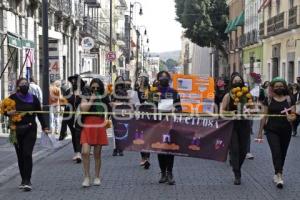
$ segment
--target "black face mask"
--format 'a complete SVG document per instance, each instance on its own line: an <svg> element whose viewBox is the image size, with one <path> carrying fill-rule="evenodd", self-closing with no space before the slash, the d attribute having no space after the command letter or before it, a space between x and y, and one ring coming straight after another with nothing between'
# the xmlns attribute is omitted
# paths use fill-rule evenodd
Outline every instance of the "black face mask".
<svg viewBox="0 0 300 200"><path fill-rule="evenodd" d="M24 85L19 87L19 91L24 95L26 95L27 94L29 90L29 86L28 85Z"/></svg>
<svg viewBox="0 0 300 200"><path fill-rule="evenodd" d="M286 94L286 90L282 88L277 88L279 89L274 89L274 93L277 95L281 96Z"/></svg>
<svg viewBox="0 0 300 200"><path fill-rule="evenodd" d="M232 84L232 88L241 87L243 87L244 86L242 82L238 82L240 83L236 83Z"/></svg>
<svg viewBox="0 0 300 200"><path fill-rule="evenodd" d="M297 83L299 83L300 85L300 79L297 79Z"/></svg>
<svg viewBox="0 0 300 200"><path fill-rule="evenodd" d="M169 79L165 78L164 79L160 79L159 82L160 86L163 87L168 87L169 85Z"/></svg>
<svg viewBox="0 0 300 200"><path fill-rule="evenodd" d="M73 90L77 90L78 88L77 84L73 84L72 86Z"/></svg>

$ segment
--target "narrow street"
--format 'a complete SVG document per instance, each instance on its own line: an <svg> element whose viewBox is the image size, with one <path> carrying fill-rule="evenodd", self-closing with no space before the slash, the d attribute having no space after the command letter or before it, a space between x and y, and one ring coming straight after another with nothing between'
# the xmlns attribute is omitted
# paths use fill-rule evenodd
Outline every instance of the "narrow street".
<svg viewBox="0 0 300 200"><path fill-rule="evenodd" d="M110 146L104 148L102 157L103 161L102 170L102 185L99 187L93 187L86 189L81 188L82 176L82 165L73 164L71 160L72 156L72 147L70 143L58 151L51 154L41 159L34 164L32 183L33 183L33 191L28 193L20 192L17 187L20 181L19 175L5 182L0 184L0 199L19 200L24 199L42 199L46 200L67 199L79 200L84 199L156 199L229 199L300 199L300 175L298 167L300 164L299 154L300 148L300 138L296 137L292 139L287 158L285 177L285 186L283 190L278 190L272 182L273 170L270 151L267 144L252 144L252 152L255 156L255 160L246 160L243 166L243 171L242 186L233 186L233 176L228 162L224 164L212 161L190 158L176 157L175 162L174 174L176 181L176 186L162 185L158 184L158 180L160 176L156 155L151 156L151 168L147 171L139 167L139 154L135 152L125 152L125 157L112 157L112 141L110 141ZM16 162L16 157L14 153L9 153L9 159L4 159L11 163ZM6 156L2 148L1 156ZM93 169L93 162L90 167ZM0 173L4 169L0 168Z"/></svg>

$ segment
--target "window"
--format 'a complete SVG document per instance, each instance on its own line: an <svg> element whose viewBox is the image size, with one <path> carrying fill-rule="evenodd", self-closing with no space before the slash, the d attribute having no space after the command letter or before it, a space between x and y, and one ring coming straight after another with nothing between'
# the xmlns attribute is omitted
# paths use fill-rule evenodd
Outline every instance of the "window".
<svg viewBox="0 0 300 200"><path fill-rule="evenodd" d="M277 58L273 58L272 61L272 77L274 78L279 76L279 59Z"/></svg>
<svg viewBox="0 0 300 200"><path fill-rule="evenodd" d="M268 63L268 68L269 76L269 80L273 79L272 78L272 74L271 65L272 64Z"/></svg>
<svg viewBox="0 0 300 200"><path fill-rule="evenodd" d="M270 3L268 9L268 15L270 19L272 16L272 3Z"/></svg>
<svg viewBox="0 0 300 200"><path fill-rule="evenodd" d="M281 13L280 12L280 1L282 0L276 0L276 4L277 14Z"/></svg>
<svg viewBox="0 0 300 200"><path fill-rule="evenodd" d="M289 0L289 7L292 8L294 7L294 0Z"/></svg>
<svg viewBox="0 0 300 200"><path fill-rule="evenodd" d="M300 72L300 61L298 61L298 75Z"/></svg>
<svg viewBox="0 0 300 200"><path fill-rule="evenodd" d="M295 63L292 61L288 63L288 81L289 83L293 83L294 82L295 68Z"/></svg>
<svg viewBox="0 0 300 200"><path fill-rule="evenodd" d="M285 80L286 70L286 64L284 61L282 64L282 70L281 74L282 78L284 78Z"/></svg>

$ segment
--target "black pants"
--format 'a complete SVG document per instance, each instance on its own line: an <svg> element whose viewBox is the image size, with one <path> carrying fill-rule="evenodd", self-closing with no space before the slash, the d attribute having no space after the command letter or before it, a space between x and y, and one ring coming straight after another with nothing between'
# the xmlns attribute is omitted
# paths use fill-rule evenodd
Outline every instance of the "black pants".
<svg viewBox="0 0 300 200"><path fill-rule="evenodd" d="M174 156L172 155L158 154L158 159L160 168L162 173L164 173L168 172L172 173L173 169L174 161Z"/></svg>
<svg viewBox="0 0 300 200"><path fill-rule="evenodd" d="M268 131L266 134L269 145L272 155L273 163L275 171L275 174L284 172L283 171L283 167L284 165L287 152L290 143L291 137L291 131L289 132L276 133Z"/></svg>
<svg viewBox="0 0 300 200"><path fill-rule="evenodd" d="M142 159L148 160L150 157L150 153L145 152L141 152L141 155Z"/></svg>
<svg viewBox="0 0 300 200"><path fill-rule="evenodd" d="M61 135L66 133L67 132L67 128L68 126L71 132L72 138L73 149L75 153L79 153L81 152L80 137L80 129L75 129L74 122L74 118L70 118L72 119L63 120L62 123L60 134Z"/></svg>
<svg viewBox="0 0 300 200"><path fill-rule="evenodd" d="M15 145L15 149L17 154L18 162L19 169L23 184L29 184L31 179L33 163L32 155L37 136L37 128L36 126L29 129L26 129L26 131L17 131L17 144Z"/></svg>
<svg viewBox="0 0 300 200"><path fill-rule="evenodd" d="M249 121L243 120L239 120L241 121L235 121L230 145L230 156L232 168L234 173L236 177L241 177L241 168L246 156L248 148L250 133L250 126Z"/></svg>

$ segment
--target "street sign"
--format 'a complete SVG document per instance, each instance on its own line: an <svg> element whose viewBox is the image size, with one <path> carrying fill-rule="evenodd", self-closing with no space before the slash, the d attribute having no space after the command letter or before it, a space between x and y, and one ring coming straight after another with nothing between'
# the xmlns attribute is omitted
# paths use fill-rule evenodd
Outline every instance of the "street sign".
<svg viewBox="0 0 300 200"><path fill-rule="evenodd" d="M84 37L82 40L81 45L83 50L91 50L93 48L95 44L93 38L89 37Z"/></svg>
<svg viewBox="0 0 300 200"><path fill-rule="evenodd" d="M106 56L106 60L110 61L111 62L115 60L116 60L116 53L114 52L108 52Z"/></svg>

